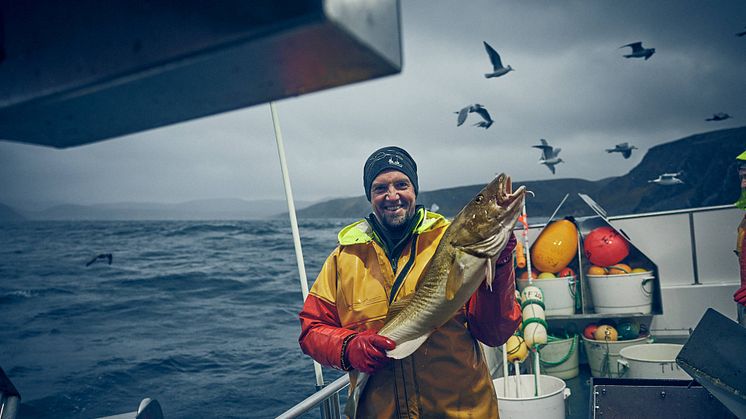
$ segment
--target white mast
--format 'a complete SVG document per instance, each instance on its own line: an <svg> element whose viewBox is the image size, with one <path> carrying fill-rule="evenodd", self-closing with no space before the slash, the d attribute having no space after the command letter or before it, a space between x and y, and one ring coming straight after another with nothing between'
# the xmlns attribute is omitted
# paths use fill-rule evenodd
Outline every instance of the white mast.
<svg viewBox="0 0 746 419"><path fill-rule="evenodd" d="M270 102L270 107L282 173L284 187L290 220L295 251L303 300L305 300L308 294L308 285L301 245L300 237L295 208L288 171L281 131L278 117L274 102ZM324 386L324 382L323 375L320 364L313 360L317 387L320 388Z"/></svg>

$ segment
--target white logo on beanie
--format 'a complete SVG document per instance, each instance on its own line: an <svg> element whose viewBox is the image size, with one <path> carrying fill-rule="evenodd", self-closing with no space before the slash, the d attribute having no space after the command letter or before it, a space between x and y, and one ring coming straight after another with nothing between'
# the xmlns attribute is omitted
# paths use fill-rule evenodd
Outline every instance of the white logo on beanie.
<svg viewBox="0 0 746 419"><path fill-rule="evenodd" d="M388 163L391 165L393 165L399 167L403 167L402 163L397 159L398 160L394 160L393 157L389 157Z"/></svg>

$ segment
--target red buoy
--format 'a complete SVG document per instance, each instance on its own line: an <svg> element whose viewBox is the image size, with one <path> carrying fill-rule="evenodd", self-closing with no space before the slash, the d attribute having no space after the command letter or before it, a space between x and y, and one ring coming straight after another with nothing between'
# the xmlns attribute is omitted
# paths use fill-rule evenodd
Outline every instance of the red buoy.
<svg viewBox="0 0 746 419"><path fill-rule="evenodd" d="M592 264L605 267L618 263L628 256L629 252L629 246L625 238L620 235L612 228L604 225L593 230L584 238L584 247L585 255Z"/></svg>

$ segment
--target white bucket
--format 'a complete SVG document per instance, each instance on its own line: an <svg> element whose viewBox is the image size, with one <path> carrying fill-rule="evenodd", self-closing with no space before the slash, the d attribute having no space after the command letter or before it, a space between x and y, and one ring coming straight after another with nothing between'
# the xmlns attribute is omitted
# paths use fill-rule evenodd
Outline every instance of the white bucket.
<svg viewBox="0 0 746 419"><path fill-rule="evenodd" d="M654 340L650 337L646 336L635 339L620 341L590 340L584 336L582 337L591 372L592 377L620 378L621 372L617 362L621 350L626 347L643 344L650 344Z"/></svg>
<svg viewBox="0 0 746 419"><path fill-rule="evenodd" d="M542 373L565 380L574 378L579 375L579 339L577 335L572 338L550 341L540 349L540 359L542 366Z"/></svg>
<svg viewBox="0 0 746 419"><path fill-rule="evenodd" d="M652 313L653 277L652 271L621 275L587 275L591 292L595 313L621 313L630 314L635 313L648 314Z"/></svg>
<svg viewBox="0 0 746 419"><path fill-rule="evenodd" d="M540 396L534 396L534 375L522 375L518 377L513 376L507 377L508 389L508 397L504 393L504 378L494 379L493 383L497 394L499 415L501 419L524 419L534 417L540 417L544 419L565 419L565 399L571 395L571 391L561 379L545 375L540 375L539 380L541 392ZM517 397L516 389L519 389L521 397ZM515 383L519 377L520 384Z"/></svg>
<svg viewBox="0 0 746 419"><path fill-rule="evenodd" d="M575 299L574 294L576 277L570 277L543 279L534 279L532 285L541 289L544 297L545 313L547 316L560 315L571 315L575 313ZM518 288L520 292L529 285L528 279L518 279Z"/></svg>
<svg viewBox="0 0 746 419"><path fill-rule="evenodd" d="M676 344L653 343L655 344L636 345L623 348L619 353L620 357L617 361L619 367L620 375L625 378L658 379L671 379L692 380L691 376L681 369L678 365L675 360L684 345Z"/></svg>

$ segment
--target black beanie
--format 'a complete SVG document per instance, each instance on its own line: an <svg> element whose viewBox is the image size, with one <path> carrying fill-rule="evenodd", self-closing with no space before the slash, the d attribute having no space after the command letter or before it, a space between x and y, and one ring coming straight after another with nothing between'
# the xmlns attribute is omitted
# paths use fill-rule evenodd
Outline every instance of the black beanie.
<svg viewBox="0 0 746 419"><path fill-rule="evenodd" d="M375 151L369 157L364 165L363 178L363 182L367 199L371 201L371 189L372 183L376 176L385 170L392 169L402 172L409 178L414 188L415 195L418 195L418 188L417 167L415 162L411 156L403 149L395 146L388 146Z"/></svg>

